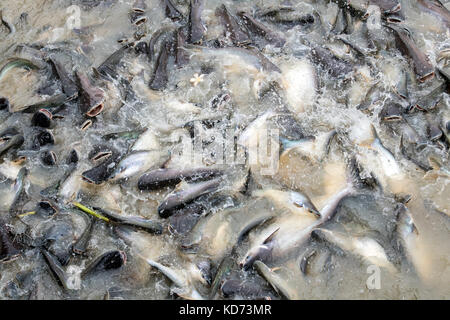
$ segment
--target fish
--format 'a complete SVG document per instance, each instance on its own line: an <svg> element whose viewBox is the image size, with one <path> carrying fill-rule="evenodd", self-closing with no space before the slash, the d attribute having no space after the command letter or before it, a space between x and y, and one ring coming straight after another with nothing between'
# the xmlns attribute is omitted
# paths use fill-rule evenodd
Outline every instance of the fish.
<svg viewBox="0 0 450 320"><path fill-rule="evenodd" d="M165 15L173 21L178 21L184 18L182 14L176 7L173 3L172 0L163 0L165 8Z"/></svg>
<svg viewBox="0 0 450 320"><path fill-rule="evenodd" d="M217 191L221 183L221 178L215 178L215 179L183 186L183 187L168 194L158 206L158 213L162 218L166 218L173 214L173 210L179 207L183 206L188 203L203 195Z"/></svg>
<svg viewBox="0 0 450 320"><path fill-rule="evenodd" d="M330 197L325 204L319 211L320 217L310 212L305 208L300 208L304 212L301 214L294 213L281 218L277 221L263 233L264 237L261 242L258 238L256 243L249 249L239 264L245 270L249 270L257 260L265 263L276 261L282 258L287 258L292 252L296 250L309 239L312 231L332 218L340 202L346 197L355 193L357 189L362 187L358 172L356 159L352 158L349 162L348 167L348 178L347 185Z"/></svg>
<svg viewBox="0 0 450 320"><path fill-rule="evenodd" d="M155 261L150 259L146 259L147 263L158 270L173 282L177 288L173 291L181 297L193 300L202 300L204 299L196 289L190 284L190 280L188 276L184 270L178 270L172 269L161 264Z"/></svg>
<svg viewBox="0 0 450 320"><path fill-rule="evenodd" d="M185 44L188 39L185 28L181 27L177 29L177 35L176 33L177 41L177 46L175 62L178 68L180 68L188 64L190 59L189 54L182 48L186 45Z"/></svg>
<svg viewBox="0 0 450 320"><path fill-rule="evenodd" d="M250 280L229 279L222 284L220 289L222 294L225 298L240 297L245 297L246 299L259 300L271 300L275 297L270 291L266 289L259 283Z"/></svg>
<svg viewBox="0 0 450 320"><path fill-rule="evenodd" d="M0 82L12 69L17 68L23 68L29 70L40 70L40 67L31 61L27 59L21 58L12 58L4 62L4 63L0 70Z"/></svg>
<svg viewBox="0 0 450 320"><path fill-rule="evenodd" d="M333 77L339 79L343 79L347 77L354 70L354 66L346 60L341 59L337 57L328 49L317 46L311 50L311 58L314 63L319 65L328 73Z"/></svg>
<svg viewBox="0 0 450 320"><path fill-rule="evenodd" d="M111 211L96 207L95 210L97 210L110 219L124 225L132 226L143 229L151 233L157 234L161 234L163 231L163 225L159 222L155 220L148 219L141 217L137 216L133 216L121 214Z"/></svg>
<svg viewBox="0 0 450 320"><path fill-rule="evenodd" d="M315 24L317 19L317 14L314 8L310 5L306 3L298 3L296 7L289 5L283 5L274 7L270 7L266 9L262 9L257 15L285 28L286 29L291 29L295 27L299 26L303 28L309 28Z"/></svg>
<svg viewBox="0 0 450 320"><path fill-rule="evenodd" d="M141 150L143 151L136 151L132 152L120 161L114 171L110 176L109 181L117 181L131 178L139 175L146 171L153 166L157 166L161 161L161 152L158 150L151 150L147 151ZM164 158L162 161L165 162Z"/></svg>
<svg viewBox="0 0 450 320"><path fill-rule="evenodd" d="M245 26L254 33L264 38L268 43L272 44L276 47L282 47L286 44L286 40L283 35L272 30L269 27L258 21L252 16L248 13L244 11L241 11L236 14L242 19Z"/></svg>
<svg viewBox="0 0 450 320"><path fill-rule="evenodd" d="M21 251L18 249L16 244L12 238L11 238L4 222L0 222L0 262L10 262L15 260L21 255Z"/></svg>
<svg viewBox="0 0 450 320"><path fill-rule="evenodd" d="M419 81L422 82L433 79L435 75L435 70L428 57L419 49L414 40L412 36L410 31L406 28L391 24L388 27L393 30L396 36L397 42L397 46L402 53L410 57L416 74Z"/></svg>
<svg viewBox="0 0 450 320"><path fill-rule="evenodd" d="M56 165L57 161L57 157L55 153L52 151L47 151L49 150L45 151L44 151L41 156L41 160L43 164L48 166L52 166Z"/></svg>
<svg viewBox="0 0 450 320"><path fill-rule="evenodd" d="M257 190L252 193L252 197L264 197L268 198L279 206L287 209L291 212L297 214L305 214L305 210L309 213L315 214L319 219L321 215L320 213L307 195L303 193L294 191L285 191L270 189L263 190Z"/></svg>
<svg viewBox="0 0 450 320"><path fill-rule="evenodd" d="M78 89L75 83L71 78L65 68L56 58L51 56L48 60L52 63L61 82L63 92L69 100L70 99L76 98L78 95Z"/></svg>
<svg viewBox="0 0 450 320"><path fill-rule="evenodd" d="M160 91L165 89L168 83L168 69L167 71L168 61L171 49L171 44L166 40L163 44L155 64L151 80L150 79L149 88L151 89Z"/></svg>
<svg viewBox="0 0 450 320"><path fill-rule="evenodd" d="M347 7L351 9L352 13L363 18L367 18L366 13L370 5L375 5L379 7L381 11L384 15L399 12L402 8L400 0L338 0L337 3L342 7Z"/></svg>
<svg viewBox="0 0 450 320"><path fill-rule="evenodd" d="M394 273L399 272L395 266L389 259L385 249L383 247L377 240L367 236L355 236L322 228L315 228L312 232L313 238L324 240L334 244L346 251L361 257L363 260L384 268L390 272Z"/></svg>
<svg viewBox="0 0 450 320"><path fill-rule="evenodd" d="M87 222L86 226L82 233L76 241L72 246L72 252L77 255L85 255L86 253L86 248L91 236L92 230L95 222L94 218L88 216L86 220Z"/></svg>
<svg viewBox="0 0 450 320"><path fill-rule="evenodd" d="M214 57L222 62L230 70L248 70L253 73L266 72L275 72L279 73L281 72L280 68L273 63L266 57L256 49L240 47L210 48L186 44L184 48L194 55L198 55L210 59Z"/></svg>
<svg viewBox="0 0 450 320"><path fill-rule="evenodd" d="M282 152L280 156L280 160L287 156L292 151L298 152L311 158L319 162L323 161L329 152L330 146L337 134L336 130L331 130L331 131L319 134L315 137L309 136L297 141L292 141L284 138L280 138Z"/></svg>
<svg viewBox="0 0 450 320"><path fill-rule="evenodd" d="M128 43L120 48L109 56L95 71L97 73L101 76L106 79L117 79L120 77L116 71L121 61L127 52L129 52L134 43Z"/></svg>
<svg viewBox="0 0 450 320"><path fill-rule="evenodd" d="M173 186L183 181L199 181L216 177L224 173L220 170L216 169L205 168L185 169L178 169L164 168L162 169L158 169L152 170L144 174L139 178L138 185L139 190L156 190L165 187L169 186Z"/></svg>
<svg viewBox="0 0 450 320"><path fill-rule="evenodd" d="M274 270L269 268L267 265L260 261L255 261L255 267L258 272L263 278L267 280L269 284L273 287L275 291L284 297L289 300L300 300L300 296L298 292L297 288L293 287L291 283L285 278L277 274Z"/></svg>
<svg viewBox="0 0 450 320"><path fill-rule="evenodd" d="M112 250L102 254L96 258L83 270L81 274L81 278L86 278L90 276L94 275L98 273L118 269L122 267L122 266L126 264L127 257L125 252L118 250Z"/></svg>
<svg viewBox="0 0 450 320"><path fill-rule="evenodd" d="M93 86L87 76L82 72L77 70L75 73L79 90L79 106L82 113L89 117L94 117L98 115L103 111L104 107L105 92L100 88Z"/></svg>
<svg viewBox="0 0 450 320"><path fill-rule="evenodd" d="M417 2L421 8L422 8L426 11L434 15L438 18L445 24L447 28L450 28L450 11L438 0L418 0Z"/></svg>
<svg viewBox="0 0 450 320"><path fill-rule="evenodd" d="M11 213L15 211L18 204L22 196L25 191L25 179L28 173L28 171L26 167L22 167L18 173L13 186L13 199L9 208L9 212Z"/></svg>
<svg viewBox="0 0 450 320"><path fill-rule="evenodd" d="M431 260L426 248L421 242L421 234L417 227L410 211L406 205L399 204L396 209L396 221L395 238L400 251L412 264L416 272L422 280L427 280L429 277L429 271L431 267Z"/></svg>
<svg viewBox="0 0 450 320"><path fill-rule="evenodd" d="M20 147L24 142L25 140L23 136L24 135L18 134L11 137L7 140L0 144L0 156L4 154L9 150L11 149Z"/></svg>
<svg viewBox="0 0 450 320"><path fill-rule="evenodd" d="M196 44L201 44L203 41L204 35L206 31L206 28L202 20L202 13L204 5L203 0L190 0L189 21L188 20L189 30L189 43Z"/></svg>
<svg viewBox="0 0 450 320"><path fill-rule="evenodd" d="M69 276L60 263L57 258L45 249L41 249L41 253L43 256L51 273L57 281L65 290L70 292L73 288L70 277Z"/></svg>
<svg viewBox="0 0 450 320"><path fill-rule="evenodd" d="M217 7L215 12L216 16L220 17L221 22L233 43L237 46L244 46L250 44L251 40L247 32L243 30L239 24L236 18L231 14L226 6L223 3L221 6Z"/></svg>
<svg viewBox="0 0 450 320"><path fill-rule="evenodd" d="M40 109L34 113L31 122L31 124L35 126L39 126L44 128L48 128L52 125L52 121L53 115L51 112L46 109Z"/></svg>
<svg viewBox="0 0 450 320"><path fill-rule="evenodd" d="M213 262L217 262L221 261L223 257L230 254L234 249L243 239L245 235L258 226L270 220L275 216L272 211L261 208L257 203L252 202L243 206L234 206L210 214L197 224L182 244L182 250L190 249L197 247L208 256L210 256Z"/></svg>
<svg viewBox="0 0 450 320"><path fill-rule="evenodd" d="M209 294L209 299L214 299L223 281L230 273L232 269L235 264L235 261L229 256L225 256L222 260L218 266L214 279L211 285L211 288Z"/></svg>

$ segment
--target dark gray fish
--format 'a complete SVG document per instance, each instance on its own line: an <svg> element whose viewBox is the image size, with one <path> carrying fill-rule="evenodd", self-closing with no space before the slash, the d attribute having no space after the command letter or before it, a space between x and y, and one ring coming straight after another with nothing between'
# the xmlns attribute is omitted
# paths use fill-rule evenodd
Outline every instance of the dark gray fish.
<svg viewBox="0 0 450 320"><path fill-rule="evenodd" d="M436 16L444 22L447 28L450 28L450 13L448 9L438 0L417 0L417 2L421 8L422 8Z"/></svg>
<svg viewBox="0 0 450 320"><path fill-rule="evenodd" d="M147 17L144 13L140 12L137 12L134 11L130 12L130 19L131 23L137 26L141 25L142 24L147 22Z"/></svg>
<svg viewBox="0 0 450 320"><path fill-rule="evenodd" d="M20 133L16 127L8 127L6 128L0 132L0 140L3 141L7 140L11 138L16 135L20 134Z"/></svg>
<svg viewBox="0 0 450 320"><path fill-rule="evenodd" d="M399 0L337 0L336 2L342 7L348 8L353 15L366 19L368 17L367 12L370 5L375 5L379 7L382 14L391 14L397 12L401 10L401 4Z"/></svg>
<svg viewBox="0 0 450 320"><path fill-rule="evenodd" d="M150 61L152 61L156 51L155 46L159 40L160 38L164 39L168 36L167 35L174 31L172 27L164 27L166 28L161 28L154 32L151 37L148 44L148 56Z"/></svg>
<svg viewBox="0 0 450 320"><path fill-rule="evenodd" d="M339 8L335 21L332 27L331 32L333 34L340 34L345 33L348 24L347 23L346 12L345 8Z"/></svg>
<svg viewBox="0 0 450 320"><path fill-rule="evenodd" d="M400 139L400 150L402 154L405 158L413 163L426 172L432 170L433 170L433 168L427 164L421 162L417 159L416 158L416 154L414 150L410 150L411 148L406 147L404 143L404 139L403 134ZM413 154L414 156L410 155Z"/></svg>
<svg viewBox="0 0 450 320"><path fill-rule="evenodd" d="M218 267L213 282L212 282L210 291L209 295L209 299L214 299L223 281L230 273L235 265L235 263L234 259L230 256L226 256L221 262Z"/></svg>
<svg viewBox="0 0 450 320"><path fill-rule="evenodd" d="M1 156L5 153L12 148L17 148L21 146L24 142L24 138L22 135L18 134L16 135L11 137L5 141L6 140L2 139L3 141L0 145L0 156Z"/></svg>
<svg viewBox="0 0 450 320"><path fill-rule="evenodd" d="M79 157L77 151L74 149L72 149L69 153L69 154L66 159L66 164L71 165L69 164L74 164L78 163L79 159Z"/></svg>
<svg viewBox="0 0 450 320"><path fill-rule="evenodd" d="M401 52L411 58L412 62L414 66L414 69L419 81L423 82L431 79L435 76L435 71L433 66L430 62L428 57L419 49L413 39L411 34L409 30L404 27L397 26L392 24L387 26L393 30L396 36L397 42L397 46Z"/></svg>
<svg viewBox="0 0 450 320"><path fill-rule="evenodd" d="M66 290L69 291L71 290L69 282L69 278L63 267L55 256L46 250L41 248L41 252L50 270L52 275L56 278L57 282Z"/></svg>
<svg viewBox="0 0 450 320"><path fill-rule="evenodd" d="M398 12L387 14L383 17L388 23L400 23L404 22L406 18L403 12L402 11L398 11Z"/></svg>
<svg viewBox="0 0 450 320"><path fill-rule="evenodd" d="M311 54L313 62L320 65L321 67L333 77L340 79L344 78L353 71L353 65L346 61L335 56L330 50L317 46L311 50Z"/></svg>
<svg viewBox="0 0 450 320"><path fill-rule="evenodd" d="M54 220L55 222L44 232L42 240L44 248L57 258L60 264L64 266L68 264L71 257L71 247L73 240L74 235L73 232L73 224L63 221L58 221Z"/></svg>
<svg viewBox="0 0 450 320"><path fill-rule="evenodd" d="M381 110L380 114L380 118L384 121L401 121L403 118L403 108L400 104L396 103L390 103L385 105L385 107Z"/></svg>
<svg viewBox="0 0 450 320"><path fill-rule="evenodd" d="M92 275L97 273L121 268L126 262L127 257L124 251L114 250L105 253L101 255L95 259L85 268L81 274L82 279L88 277L86 276Z"/></svg>
<svg viewBox="0 0 450 320"><path fill-rule="evenodd" d="M442 98L443 97L443 93L446 88L447 84L444 82L438 85L427 94L423 96L420 97L411 107L410 111L413 111L414 108L419 110L422 111L429 111L435 108L436 106Z"/></svg>
<svg viewBox="0 0 450 320"><path fill-rule="evenodd" d="M55 141L52 132L46 129L40 129L34 137L33 141L32 142L32 149L34 150L38 150L42 147L48 145L53 145Z"/></svg>
<svg viewBox="0 0 450 320"><path fill-rule="evenodd" d="M20 251L16 246L13 239L10 236L5 224L2 222L0 222L0 262L9 262L14 260L19 257L19 256L21 252Z"/></svg>
<svg viewBox="0 0 450 320"><path fill-rule="evenodd" d="M55 114L57 109L58 110L66 103L73 99L73 98L68 97L64 94L58 94L56 95L51 97L40 102L25 107L24 109L20 110L21 112L26 113L34 113L39 110L42 109L46 109Z"/></svg>
<svg viewBox="0 0 450 320"><path fill-rule="evenodd" d="M120 224L132 226L140 228L152 233L161 234L163 230L163 226L160 222L153 220L137 216L131 216L114 213L115 212L105 210L101 208L93 208L103 214L103 215Z"/></svg>
<svg viewBox="0 0 450 320"><path fill-rule="evenodd" d="M273 8L266 9L259 12L258 15L259 16L270 21L275 24L283 26L285 28L290 29L297 26L301 26L303 28L308 28L314 25L318 20L315 12L311 6L303 7L300 9L295 8L290 5L281 5L281 6Z"/></svg>
<svg viewBox="0 0 450 320"><path fill-rule="evenodd" d="M131 44L127 44L116 51L107 58L96 70L102 77L108 80L112 78L113 79L117 79L119 76L116 71L122 59L134 44L133 43Z"/></svg>
<svg viewBox="0 0 450 320"><path fill-rule="evenodd" d="M92 149L88 155L88 159L94 163L94 164L98 164L103 162L110 158L113 154L117 153L117 151L109 146L101 144L99 145L94 145Z"/></svg>
<svg viewBox="0 0 450 320"><path fill-rule="evenodd" d="M175 62L178 68L180 68L189 63L190 58L189 57L189 53L183 48L186 43L187 37L186 32L184 27L181 27L177 29L177 35L176 33L177 40L177 44Z"/></svg>
<svg viewBox="0 0 450 320"><path fill-rule="evenodd" d="M34 113L30 123L34 126L39 126L44 128L48 128L51 126L52 122L53 115L49 110L45 109L40 109Z"/></svg>
<svg viewBox="0 0 450 320"><path fill-rule="evenodd" d="M72 252L77 255L81 255L85 256L86 252L87 245L91 237L92 231L94 225L96 220L91 216L89 214L86 219L87 223L85 228L83 232L73 245L72 248Z"/></svg>
<svg viewBox="0 0 450 320"><path fill-rule="evenodd" d="M179 183L183 180L188 181L192 181L203 180L217 176L223 173L221 170L205 168L199 168L195 169L157 169L146 173L139 178L138 185L139 190L154 190L169 186L175 185Z"/></svg>
<svg viewBox="0 0 450 320"><path fill-rule="evenodd" d="M75 83L69 75L64 66L57 60L53 57L48 58L55 68L56 72L56 73L61 82L63 91L65 95L66 95L68 99L75 98L78 94L78 89Z"/></svg>
<svg viewBox="0 0 450 320"><path fill-rule="evenodd" d="M35 272L33 268L29 270L22 271L17 273L12 280L8 282L2 290L1 293L4 297L11 299L18 300L29 300L27 296L33 288Z"/></svg>
<svg viewBox="0 0 450 320"><path fill-rule="evenodd" d="M53 216L59 211L58 207L54 203L49 200L42 200L41 202L40 200L36 206L36 210L35 208L36 213L46 218Z"/></svg>
<svg viewBox="0 0 450 320"><path fill-rule="evenodd" d="M114 159L110 159L90 169L83 172L82 175L82 179L89 183L94 184L100 184L108 180L111 175L114 171L114 164L113 166Z"/></svg>
<svg viewBox="0 0 450 320"><path fill-rule="evenodd" d="M13 200L10 206L9 211L11 213L15 211L18 204L24 192L25 183L25 179L28 173L28 170L24 167L22 167L19 171L13 186L13 191L14 195Z"/></svg>
<svg viewBox="0 0 450 320"><path fill-rule="evenodd" d="M55 153L53 151L49 150L45 150L41 155L41 160L43 164L48 166L52 166L56 165L57 161L57 157Z"/></svg>
<svg viewBox="0 0 450 320"><path fill-rule="evenodd" d="M184 235L190 232L201 218L203 213L207 209L200 201L188 204L184 207L175 211L169 218L169 231L173 234Z"/></svg>
<svg viewBox="0 0 450 320"><path fill-rule="evenodd" d="M91 82L85 74L79 71L75 72L79 89L79 104L81 112L89 117L95 117L103 111L104 107L103 103L105 98L105 94L103 90L97 87L93 86Z"/></svg>
<svg viewBox="0 0 450 320"><path fill-rule="evenodd" d="M226 6L223 4L217 8L215 12L216 16L220 17L221 21L225 28L226 32L230 34L230 38L236 46L244 46L250 44L251 40L248 34L241 27L236 19L228 10Z"/></svg>
<svg viewBox="0 0 450 320"><path fill-rule="evenodd" d="M206 28L203 23L202 18L203 5L204 5L203 0L190 0L189 23L188 21L189 29L189 43L198 44L202 44L204 35Z"/></svg>
<svg viewBox="0 0 450 320"><path fill-rule="evenodd" d="M197 183L190 185L185 189L180 190L176 190L165 197L158 207L158 213L162 218L166 218L173 214L173 210L177 208L181 207L190 202L203 195L217 191L219 187L221 182L221 178L217 178L212 180Z"/></svg>
<svg viewBox="0 0 450 320"><path fill-rule="evenodd" d="M151 89L160 91L165 89L168 83L168 71L167 69L172 46L167 39L163 44L155 64L151 80L150 79L149 88Z"/></svg>
<svg viewBox="0 0 450 320"><path fill-rule="evenodd" d="M183 17L182 13L178 10L171 0L163 0L165 8L165 11L166 17L170 18L173 21L178 21L182 19Z"/></svg>
<svg viewBox="0 0 450 320"><path fill-rule="evenodd" d="M267 26L257 20L247 12L242 11L237 14L243 21L246 27L252 32L265 39L268 43L272 44L276 47L283 47L287 40L279 33L274 31Z"/></svg>

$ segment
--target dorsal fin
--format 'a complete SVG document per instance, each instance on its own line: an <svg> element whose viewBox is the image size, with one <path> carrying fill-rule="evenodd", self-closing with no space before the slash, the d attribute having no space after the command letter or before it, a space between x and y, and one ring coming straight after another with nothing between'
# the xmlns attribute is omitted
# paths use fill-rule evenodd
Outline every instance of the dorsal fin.
<svg viewBox="0 0 450 320"><path fill-rule="evenodd" d="M266 244L272 241L277 232L279 231L280 227L279 227L273 231L264 241L263 244Z"/></svg>

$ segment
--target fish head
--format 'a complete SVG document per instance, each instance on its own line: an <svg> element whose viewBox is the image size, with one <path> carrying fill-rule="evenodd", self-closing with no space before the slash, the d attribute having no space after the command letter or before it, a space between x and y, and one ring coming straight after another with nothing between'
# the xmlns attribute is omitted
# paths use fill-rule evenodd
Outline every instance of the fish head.
<svg viewBox="0 0 450 320"><path fill-rule="evenodd" d="M268 259L271 255L272 251L272 246L269 242L269 244L263 244L253 248L249 251L245 257L240 263L239 266L245 270L249 270L253 265L255 261L260 260L264 261Z"/></svg>

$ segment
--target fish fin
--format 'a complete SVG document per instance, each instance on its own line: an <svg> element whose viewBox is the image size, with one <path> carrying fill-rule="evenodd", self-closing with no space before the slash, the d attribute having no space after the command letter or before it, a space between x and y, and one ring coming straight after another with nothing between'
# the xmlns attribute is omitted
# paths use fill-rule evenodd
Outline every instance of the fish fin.
<svg viewBox="0 0 450 320"><path fill-rule="evenodd" d="M325 144L325 152L324 157L325 159L328 155L329 154L332 142L334 141L337 135L337 131L336 130L332 130L330 133L330 135L327 140Z"/></svg>
<svg viewBox="0 0 450 320"><path fill-rule="evenodd" d="M317 254L316 250L312 249L309 250L307 250L301 257L299 266L301 271L305 276L307 272L307 266L309 262L310 259Z"/></svg>
<svg viewBox="0 0 450 320"><path fill-rule="evenodd" d="M271 233L263 242L263 244L266 244L271 242L275 236L278 231L279 231L280 227L279 227Z"/></svg>
<svg viewBox="0 0 450 320"><path fill-rule="evenodd" d="M360 166L355 156L352 156L348 164L348 178L347 176L348 181L348 185L353 189L360 189L367 185L361 177L360 175L361 171L360 170Z"/></svg>

